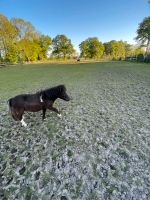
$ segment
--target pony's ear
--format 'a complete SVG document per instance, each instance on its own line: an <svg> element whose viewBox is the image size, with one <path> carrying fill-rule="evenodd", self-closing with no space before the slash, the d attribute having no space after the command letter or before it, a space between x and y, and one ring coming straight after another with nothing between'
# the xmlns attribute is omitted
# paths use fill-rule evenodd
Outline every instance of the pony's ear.
<svg viewBox="0 0 150 200"><path fill-rule="evenodd" d="M66 89L65 85L59 85L60 90L61 92L66 91Z"/></svg>
<svg viewBox="0 0 150 200"><path fill-rule="evenodd" d="M63 90L66 90L66 86L64 85L62 85Z"/></svg>

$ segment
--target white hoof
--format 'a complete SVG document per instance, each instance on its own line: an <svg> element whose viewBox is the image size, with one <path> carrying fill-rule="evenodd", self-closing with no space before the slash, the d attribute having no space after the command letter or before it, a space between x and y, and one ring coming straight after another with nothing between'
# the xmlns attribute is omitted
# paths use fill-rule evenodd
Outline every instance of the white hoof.
<svg viewBox="0 0 150 200"><path fill-rule="evenodd" d="M24 121L24 118L22 118L21 122L22 126L27 127L27 125Z"/></svg>
<svg viewBox="0 0 150 200"><path fill-rule="evenodd" d="M58 117L61 118L62 118L62 115L61 114L57 114Z"/></svg>
<svg viewBox="0 0 150 200"><path fill-rule="evenodd" d="M24 122L23 124L22 122L22 126L27 127L27 124Z"/></svg>

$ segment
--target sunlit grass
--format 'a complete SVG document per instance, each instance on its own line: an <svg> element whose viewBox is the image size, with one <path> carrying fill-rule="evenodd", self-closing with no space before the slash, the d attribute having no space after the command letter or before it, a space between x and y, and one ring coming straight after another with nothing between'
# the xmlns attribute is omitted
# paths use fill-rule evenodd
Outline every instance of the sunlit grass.
<svg viewBox="0 0 150 200"><path fill-rule="evenodd" d="M149 65L147 64L128 63L122 62L106 62L104 63L79 64L35 64L21 65L11 66L3 68L0 68L0 99L4 99L16 94L26 92L31 92L39 90L46 87L51 87L51 86L60 84L73 85L74 83L78 85L82 84L82 80L89 79L92 83L92 78L94 78L94 73L107 72L111 70L120 70L121 68L124 70L128 70L128 68L132 68L133 71L136 70L136 74L140 69L139 73L141 73L143 70L149 72Z"/></svg>

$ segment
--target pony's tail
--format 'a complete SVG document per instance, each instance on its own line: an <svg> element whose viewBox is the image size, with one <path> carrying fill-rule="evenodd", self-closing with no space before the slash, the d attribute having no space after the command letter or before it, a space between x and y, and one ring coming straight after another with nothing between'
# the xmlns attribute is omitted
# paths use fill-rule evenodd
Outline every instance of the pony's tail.
<svg viewBox="0 0 150 200"><path fill-rule="evenodd" d="M11 99L7 100L7 103L8 109L7 109L10 114L11 112Z"/></svg>
<svg viewBox="0 0 150 200"><path fill-rule="evenodd" d="M15 110L12 105L12 99L10 99L7 101L8 107L8 111L12 116L14 120L17 120L15 113Z"/></svg>

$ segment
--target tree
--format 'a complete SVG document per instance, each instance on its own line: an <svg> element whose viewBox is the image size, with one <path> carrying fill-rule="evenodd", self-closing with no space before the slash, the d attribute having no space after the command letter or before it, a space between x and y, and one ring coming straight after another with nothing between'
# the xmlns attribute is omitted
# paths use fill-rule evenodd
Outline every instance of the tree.
<svg viewBox="0 0 150 200"><path fill-rule="evenodd" d="M79 47L81 52L80 57L82 57L86 58L90 57L88 45L87 41L86 40L80 43L82 44L79 44Z"/></svg>
<svg viewBox="0 0 150 200"><path fill-rule="evenodd" d="M124 58L126 54L125 45L123 41L119 41L113 40L112 41L105 43L104 42L105 49L105 53L113 58L117 59L122 58Z"/></svg>
<svg viewBox="0 0 150 200"><path fill-rule="evenodd" d="M123 57L124 59L125 55L125 49L124 45L122 41L112 41L112 50L111 48L112 51L111 52L113 57L116 58L120 58L121 57L122 58Z"/></svg>
<svg viewBox="0 0 150 200"><path fill-rule="evenodd" d="M144 54L144 50L140 47L136 47L134 50L134 55Z"/></svg>
<svg viewBox="0 0 150 200"><path fill-rule="evenodd" d="M54 55L58 55L56 56L61 57L63 56L65 60L66 56L71 56L74 52L75 51L72 44L70 39L66 38L68 37L66 36L62 34L63 35L57 35L52 41L52 45L53 49L52 54Z"/></svg>
<svg viewBox="0 0 150 200"><path fill-rule="evenodd" d="M3 60L9 62L27 61L31 61L45 59L47 55L47 52L50 48L50 46L52 42L50 37L39 33L32 24L33 23L24 20L20 18L13 18L10 20L5 16L1 14L0 15L0 60Z"/></svg>
<svg viewBox="0 0 150 200"><path fill-rule="evenodd" d="M32 24L33 23L24 20L20 18L12 18L11 20L11 24L16 28L17 32L18 41L19 40L23 39L34 40L32 39L37 38L39 37L39 33Z"/></svg>
<svg viewBox="0 0 150 200"><path fill-rule="evenodd" d="M111 53L111 43L109 42L107 42L103 44L105 49L105 53L106 55L110 55Z"/></svg>
<svg viewBox="0 0 150 200"><path fill-rule="evenodd" d="M17 31L15 27L11 24L7 17L1 14L0 15L0 43L1 57L3 57L5 61L6 57L7 54L7 61L13 62L11 61L15 60L17 51L16 50L17 33ZM12 54L11 56L11 52L12 50Z"/></svg>
<svg viewBox="0 0 150 200"><path fill-rule="evenodd" d="M27 39L23 39L18 42L18 47L20 50L18 55L19 59L19 60L24 61L34 61L38 60L38 57L41 51L41 49L37 42L28 40Z"/></svg>
<svg viewBox="0 0 150 200"><path fill-rule="evenodd" d="M16 29L17 30L17 34L19 55L20 60L25 61L41 60L46 58L47 51L49 50L49 47L51 43L51 38L42 34L39 33L32 24L33 23L24 20L20 18L15 18L11 19L11 22Z"/></svg>
<svg viewBox="0 0 150 200"><path fill-rule="evenodd" d="M99 41L97 37L92 37L94 38L89 38L82 42L81 43L79 46L81 53L81 57L90 58L101 58L104 52L104 45Z"/></svg>
<svg viewBox="0 0 150 200"><path fill-rule="evenodd" d="M39 53L38 59L41 60L46 58L48 50L50 50L50 46L52 42L51 38L48 36L46 36L42 34L37 41L37 42L39 45L41 49L41 51Z"/></svg>
<svg viewBox="0 0 150 200"><path fill-rule="evenodd" d="M130 56L134 55L133 54L133 45L126 43L128 42L123 42L125 50L125 57Z"/></svg>
<svg viewBox="0 0 150 200"><path fill-rule="evenodd" d="M7 50L5 55L5 59L3 59L7 62L12 63L16 63L18 60L18 55L17 57L18 51L17 46L11 42L9 43L7 43Z"/></svg>
<svg viewBox="0 0 150 200"><path fill-rule="evenodd" d="M146 17L139 25L138 29L137 30L137 35L136 40L140 42L141 44L146 46L146 52L147 54L150 49L150 17Z"/></svg>

